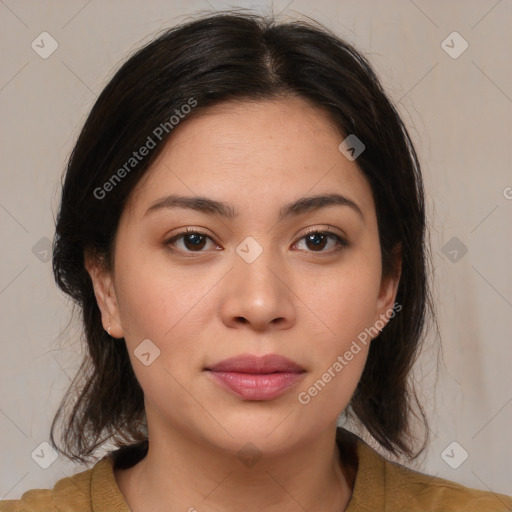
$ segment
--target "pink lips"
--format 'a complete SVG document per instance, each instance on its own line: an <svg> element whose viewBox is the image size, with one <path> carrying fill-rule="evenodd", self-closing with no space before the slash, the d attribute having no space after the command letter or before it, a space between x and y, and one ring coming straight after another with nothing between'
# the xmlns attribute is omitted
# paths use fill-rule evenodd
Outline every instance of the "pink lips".
<svg viewBox="0 0 512 512"><path fill-rule="evenodd" d="M297 364L283 356L272 354L257 356L247 354L224 360L206 369L216 383L240 397L247 400L270 400L278 397L301 379L305 370Z"/></svg>

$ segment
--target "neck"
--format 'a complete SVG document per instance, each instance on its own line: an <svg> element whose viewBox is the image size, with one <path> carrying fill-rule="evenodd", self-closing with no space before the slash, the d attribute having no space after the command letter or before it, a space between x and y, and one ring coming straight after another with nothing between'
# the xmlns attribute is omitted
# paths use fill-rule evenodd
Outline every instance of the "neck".
<svg viewBox="0 0 512 512"><path fill-rule="evenodd" d="M171 438L151 435L147 455L136 465L126 470L116 470L115 475L120 489L132 512L152 511L229 512L242 509L246 512L255 512L263 510L270 512L291 512L307 510L322 512L339 512L344 510L351 496L353 484L349 468L342 463L336 441L336 429L335 425L310 442L299 445L289 452L260 458L247 456L239 458L210 447L210 451L193 439L185 436Z"/></svg>

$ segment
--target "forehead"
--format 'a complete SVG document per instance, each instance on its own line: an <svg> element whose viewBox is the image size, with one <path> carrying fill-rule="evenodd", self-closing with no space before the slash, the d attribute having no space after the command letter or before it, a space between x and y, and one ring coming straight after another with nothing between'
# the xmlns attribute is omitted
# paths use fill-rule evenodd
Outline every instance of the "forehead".
<svg viewBox="0 0 512 512"><path fill-rule="evenodd" d="M250 203L253 207L266 208L272 201L288 202L300 196L338 191L364 203L371 202L371 191L366 179L355 162L347 160L339 150L339 145L345 137L333 124L325 112L304 99L292 97L278 100L225 102L203 110L200 114L185 120L175 129L161 153L133 192L127 207L140 217L151 202L163 195L174 192L189 195L207 196L242 206Z"/></svg>

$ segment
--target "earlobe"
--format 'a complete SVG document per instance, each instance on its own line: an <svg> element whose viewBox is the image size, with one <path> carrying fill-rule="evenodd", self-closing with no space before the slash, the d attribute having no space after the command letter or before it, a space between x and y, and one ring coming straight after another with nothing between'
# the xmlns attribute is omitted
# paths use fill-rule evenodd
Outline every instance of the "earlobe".
<svg viewBox="0 0 512 512"><path fill-rule="evenodd" d="M394 312L394 306L399 283L400 282L402 263L402 247L399 242L392 250L393 268L392 272L382 278L377 305L377 318L381 319L385 316L386 320L386 325L389 320L391 312Z"/></svg>
<svg viewBox="0 0 512 512"><path fill-rule="evenodd" d="M85 267L91 279L97 303L101 313L103 327L113 338L121 338L125 335L119 320L119 311L113 283L112 273L106 269L102 259L88 251L85 252L84 259Z"/></svg>

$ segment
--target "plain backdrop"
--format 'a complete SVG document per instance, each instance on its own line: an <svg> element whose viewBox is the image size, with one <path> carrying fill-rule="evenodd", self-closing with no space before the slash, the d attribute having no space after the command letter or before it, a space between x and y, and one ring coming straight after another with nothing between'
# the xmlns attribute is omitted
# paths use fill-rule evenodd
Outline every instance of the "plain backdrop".
<svg viewBox="0 0 512 512"><path fill-rule="evenodd" d="M0 498L14 499L30 488L51 488L58 479L86 469L59 457L47 470L39 466L35 455L45 448L53 415L81 360L80 325L71 319L71 305L53 283L50 248L64 165L89 110L114 70L127 55L162 30L203 12L243 6L257 12L279 14L280 19L312 17L357 46L372 63L410 131L423 167L435 270L434 287L443 357L437 372L433 348L425 351L415 366L417 386L429 417L432 441L426 453L409 466L472 487L512 494L512 384L511 372L512 307L511 238L512 190L512 65L512 2L504 0L427 1L421 0L286 0L228 3L212 0L169 1L57 0L44 2L0 0L0 107L1 139L0 204L1 253L0 284L1 345L0 372ZM51 49L51 43L59 47L45 59L40 54Z"/></svg>

